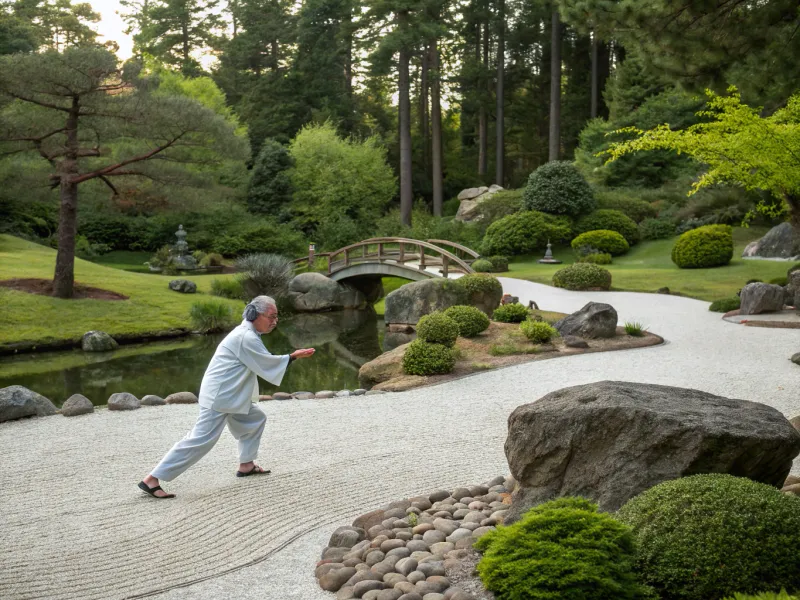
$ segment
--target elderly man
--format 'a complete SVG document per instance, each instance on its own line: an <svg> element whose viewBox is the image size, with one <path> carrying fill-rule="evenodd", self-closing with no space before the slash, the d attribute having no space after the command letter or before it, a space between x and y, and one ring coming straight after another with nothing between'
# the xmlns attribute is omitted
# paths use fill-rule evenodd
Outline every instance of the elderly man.
<svg viewBox="0 0 800 600"><path fill-rule="evenodd" d="M159 480L171 481L203 457L215 445L227 423L231 433L238 441L240 463L235 476L241 477L271 473L254 463L267 416L253 402L258 400L258 376L275 385L279 385L288 366L293 360L313 356L314 349L299 349L289 355L272 355L265 347L260 336L273 330L277 324L278 316L275 301L267 296L258 296L247 305L243 313L243 322L220 343L203 377L199 397L200 412L194 428L172 448L153 471L139 483L139 488L158 499L175 498L174 494L167 493L160 487Z"/></svg>

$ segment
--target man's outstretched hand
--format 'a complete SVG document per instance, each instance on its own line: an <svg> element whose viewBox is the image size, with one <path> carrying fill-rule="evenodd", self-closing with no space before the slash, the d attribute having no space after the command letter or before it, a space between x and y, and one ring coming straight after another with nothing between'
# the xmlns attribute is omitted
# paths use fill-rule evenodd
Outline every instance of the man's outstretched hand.
<svg viewBox="0 0 800 600"><path fill-rule="evenodd" d="M311 357L315 352L315 348L310 348L306 349L298 349L289 355L295 359L298 359Z"/></svg>

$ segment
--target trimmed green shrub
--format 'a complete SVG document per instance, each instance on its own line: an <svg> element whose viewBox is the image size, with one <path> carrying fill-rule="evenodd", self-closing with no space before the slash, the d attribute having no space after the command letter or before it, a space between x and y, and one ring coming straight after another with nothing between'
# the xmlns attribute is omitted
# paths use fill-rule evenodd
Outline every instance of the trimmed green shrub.
<svg viewBox="0 0 800 600"><path fill-rule="evenodd" d="M488 258L493 267L492 272L498 273L507 272L508 270L509 258L505 256L496 255Z"/></svg>
<svg viewBox="0 0 800 600"><path fill-rule="evenodd" d="M229 304L215 300L204 300L193 303L190 309L190 319L193 329L205 333L217 332L232 328L238 322L232 308Z"/></svg>
<svg viewBox="0 0 800 600"><path fill-rule="evenodd" d="M556 243L570 239L572 234L571 223L567 217L558 217L537 211L522 211L502 218L490 225L486 231L481 248L484 255L500 254L510 256L532 253L545 248L548 240Z"/></svg>
<svg viewBox="0 0 800 600"><path fill-rule="evenodd" d="M709 311L722 313L726 313L740 308L741 301L739 296L717 300L711 303L709 307Z"/></svg>
<svg viewBox="0 0 800 600"><path fill-rule="evenodd" d="M733 255L733 247L732 228L727 225L707 225L683 233L676 242L672 250L672 261L680 268L706 268L725 265L729 263Z"/></svg>
<svg viewBox="0 0 800 600"><path fill-rule="evenodd" d="M489 273L493 271L493 267L492 263L488 260L484 259L478 259L473 262L471 266L474 271L480 273Z"/></svg>
<svg viewBox="0 0 800 600"><path fill-rule="evenodd" d="M598 264L612 264L612 256L607 253L591 253L578 258L577 262L583 263Z"/></svg>
<svg viewBox="0 0 800 600"><path fill-rule="evenodd" d="M608 209L601 209L593 212L577 221L574 228L574 232L579 234L590 231L603 230L609 230L618 232L624 237L631 247L640 241L640 233L636 222L618 210Z"/></svg>
<svg viewBox="0 0 800 600"><path fill-rule="evenodd" d="M596 204L592 190L587 181L573 163L568 161L551 161L540 166L530 175L523 196L523 206L525 210L541 211L550 214L576 216L590 212L595 208Z"/></svg>
<svg viewBox="0 0 800 600"><path fill-rule="evenodd" d="M531 508L518 522L508 526L501 526L478 539L474 546L485 553L476 567L484 585L500 599L517 600L551 600L557 598L570 598L584 600L628 600L653 598L652 591L639 582L633 569L634 559L634 541L630 529L607 514L598 512L596 505L582 498L559 498Z"/></svg>
<svg viewBox="0 0 800 600"><path fill-rule="evenodd" d="M552 337L558 336L558 331L549 324L542 321L525 320L520 325L520 329L525 336L531 341L535 343L545 343L550 341Z"/></svg>
<svg viewBox="0 0 800 600"><path fill-rule="evenodd" d="M641 238L645 240L650 240L667 239L675 235L675 226L669 219L647 218L641 222L639 226Z"/></svg>
<svg viewBox="0 0 800 600"><path fill-rule="evenodd" d="M469 274L454 280L454 283L465 289L470 296L478 294L489 294L493 293L502 295L502 284L493 275L479 273L475 274Z"/></svg>
<svg viewBox="0 0 800 600"><path fill-rule="evenodd" d="M725 474L705 474L681 478L656 485L628 501L617 513L618 519L632 527L637 542L636 567L645 582L654 587L664 600L718 600L736 592L749 593L784 588L791 593L800 591L800 553L794 551L800 543L800 498L782 493L772 486Z"/></svg>
<svg viewBox="0 0 800 600"><path fill-rule="evenodd" d="M440 344L432 344L416 338L407 348L402 360L402 368L405 373L411 375L432 375L449 373L455 365L455 356L452 349Z"/></svg>
<svg viewBox="0 0 800 600"><path fill-rule="evenodd" d="M482 332L488 328L490 323L488 316L476 307L471 306L457 305L449 308L444 311L445 315L457 323L459 332L462 337L472 337Z"/></svg>
<svg viewBox="0 0 800 600"><path fill-rule="evenodd" d="M785 286L788 284L788 278L786 277L776 277L778 278L773 278L768 281L768 283L776 285Z"/></svg>
<svg viewBox="0 0 800 600"><path fill-rule="evenodd" d="M559 270L554 273L552 281L554 286L574 291L595 289L606 290L610 289L612 277L609 271L593 264L585 263L575 263Z"/></svg>
<svg viewBox="0 0 800 600"><path fill-rule="evenodd" d="M434 344L440 344L450 348L454 346L459 333L459 326L457 322L440 311L436 311L420 318L417 324L417 338L423 341Z"/></svg>
<svg viewBox="0 0 800 600"><path fill-rule="evenodd" d="M513 303L502 305L495 309L492 317L495 321L509 323L520 323L528 319L530 315L529 309L520 303Z"/></svg>
<svg viewBox="0 0 800 600"><path fill-rule="evenodd" d="M585 253L580 250L583 248L590 248L595 250L587 253L608 253L614 256L622 255L629 251L630 246L624 237L619 232L608 230L596 230L583 233L574 238L571 243L572 248L580 255Z"/></svg>
<svg viewBox="0 0 800 600"><path fill-rule="evenodd" d="M240 281L236 279L214 279L211 283L211 288L210 293L213 295L230 299L235 299L246 300L244 290Z"/></svg>
<svg viewBox="0 0 800 600"><path fill-rule="evenodd" d="M649 218L655 218L658 213L658 209L650 203L633 196L633 194L639 190L628 190L618 189L603 189L594 191L598 207L605 209L615 209L625 214L637 223L640 223Z"/></svg>

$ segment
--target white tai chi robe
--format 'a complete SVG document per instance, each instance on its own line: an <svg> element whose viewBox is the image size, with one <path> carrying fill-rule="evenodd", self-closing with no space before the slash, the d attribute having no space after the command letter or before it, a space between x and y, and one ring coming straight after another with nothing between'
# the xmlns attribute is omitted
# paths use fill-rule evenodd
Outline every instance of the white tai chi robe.
<svg viewBox="0 0 800 600"><path fill-rule="evenodd" d="M199 397L200 413L193 429L170 450L151 474L161 480L170 481L194 464L215 445L226 425L239 443L239 463L248 463L257 457L260 440L266 421L266 415L253 403L258 401L258 376L275 385L279 385L290 362L290 355L272 355L265 347L260 336L251 322L245 320L220 343L203 377Z"/></svg>

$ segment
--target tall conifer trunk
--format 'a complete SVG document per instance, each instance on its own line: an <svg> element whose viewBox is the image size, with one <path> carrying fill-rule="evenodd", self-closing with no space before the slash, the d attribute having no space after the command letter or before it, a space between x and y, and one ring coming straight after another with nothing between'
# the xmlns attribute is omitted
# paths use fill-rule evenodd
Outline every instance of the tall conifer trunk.
<svg viewBox="0 0 800 600"><path fill-rule="evenodd" d="M58 246L53 285L53 295L60 298L69 298L73 297L74 271L74 258L77 218L78 184L73 180L78 173L78 154L79 150L78 127L80 104L77 97L73 97L72 105L66 120L66 129L65 156L59 166L58 174L60 178L59 193L60 205L58 235Z"/></svg>
<svg viewBox="0 0 800 600"><path fill-rule="evenodd" d="M592 32L591 51L591 93L590 118L595 119L598 115L599 83L599 66L598 62L599 58L599 44L596 32Z"/></svg>
<svg viewBox="0 0 800 600"><path fill-rule="evenodd" d="M420 132L422 141L422 162L423 168L426 172L430 163L430 143L429 110L428 94L429 86L429 70L430 50L426 44L423 48L421 56L419 111Z"/></svg>
<svg viewBox="0 0 800 600"><path fill-rule="evenodd" d="M488 113L486 105L486 100L481 100L480 104L479 121L479 139L478 174L482 176L486 175L488 168ZM477 39L478 43L478 54L482 50L483 53L482 60L483 69L482 70L483 76L486 76L489 66L489 50L490 38L488 21L483 24L483 41L481 45L481 27L479 23ZM487 90L491 93L491 82L487 79Z"/></svg>
<svg viewBox="0 0 800 600"><path fill-rule="evenodd" d="M561 102L561 37L559 13L555 9L552 14L551 23L551 84L550 107L549 150L549 161L558 160L560 152L560 124Z"/></svg>
<svg viewBox="0 0 800 600"><path fill-rule="evenodd" d="M431 70L431 100L432 152L432 176L433 198L433 214L438 217L442 217L443 197L443 162L442 139L442 126L440 98L440 80L438 42L434 39L430 45L431 58L430 62Z"/></svg>
<svg viewBox="0 0 800 600"><path fill-rule="evenodd" d="M407 226L411 225L413 195L412 194L412 163L410 118L409 69L410 53L405 38L399 52L398 69L399 120L400 164L400 201L401 223ZM402 11L397 15L400 29L407 37L408 29L408 11Z"/></svg>
<svg viewBox="0 0 800 600"><path fill-rule="evenodd" d="M505 0L499 0L498 7L498 31L496 93L496 170L495 183L500 186L504 186L504 161L505 157L504 150L504 72L505 50Z"/></svg>

